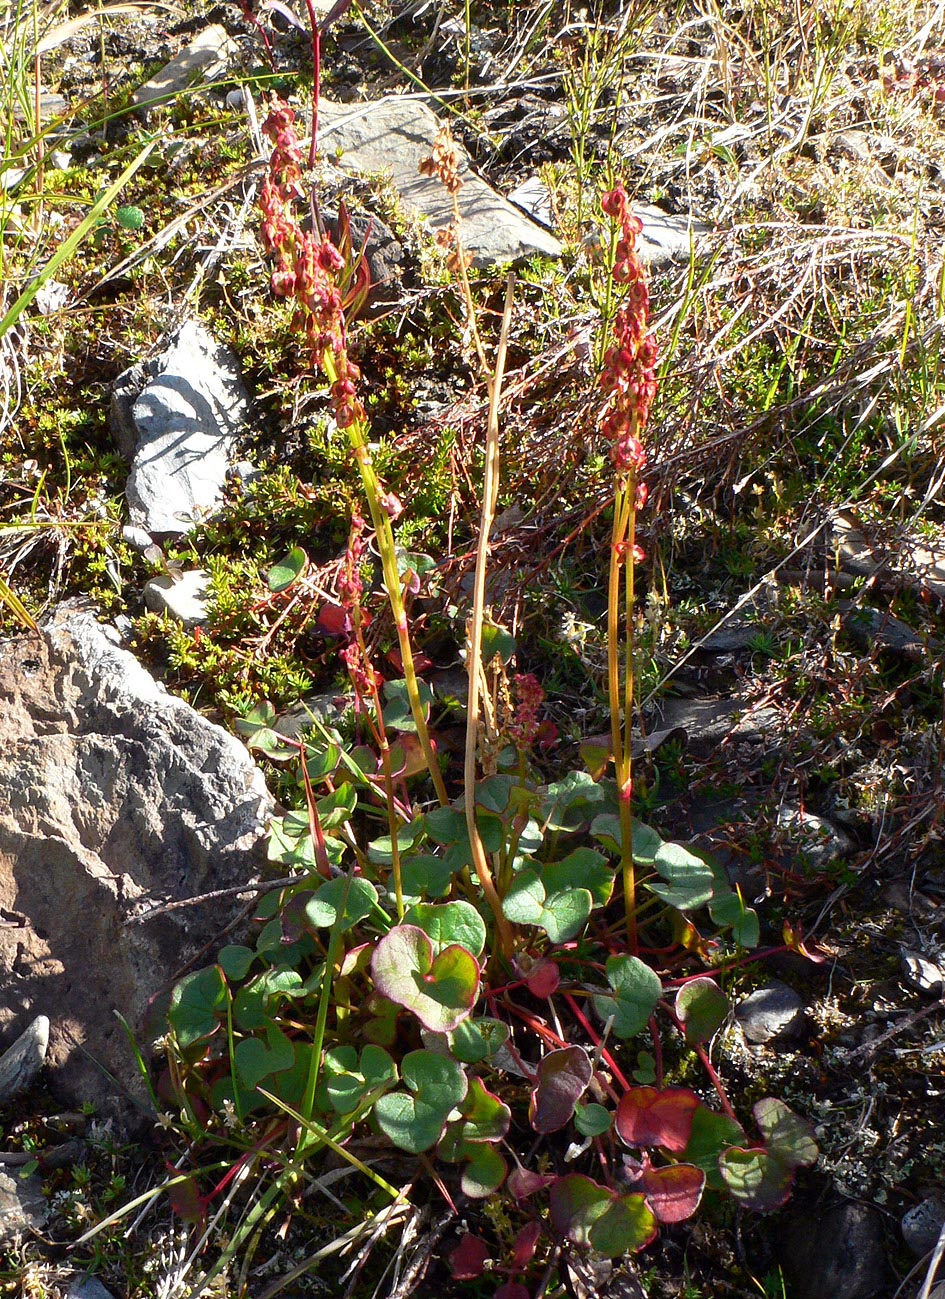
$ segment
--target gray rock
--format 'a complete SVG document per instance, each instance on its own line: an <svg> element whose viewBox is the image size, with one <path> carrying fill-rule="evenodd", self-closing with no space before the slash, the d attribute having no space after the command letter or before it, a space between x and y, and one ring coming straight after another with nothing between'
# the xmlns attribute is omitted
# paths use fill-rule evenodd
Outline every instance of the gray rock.
<svg viewBox="0 0 945 1299"><path fill-rule="evenodd" d="M632 211L643 222L643 232L638 239L637 250L641 261L654 269L667 265L677 260L688 261L691 251L698 243L699 237L709 232L710 226L690 216L669 214L653 204L632 201Z"/></svg>
<svg viewBox="0 0 945 1299"><path fill-rule="evenodd" d="M788 839L791 855L801 857L808 868L814 871L823 871L838 860L849 856L854 850L854 842L846 832L825 819L796 807L786 805L779 808L777 824Z"/></svg>
<svg viewBox="0 0 945 1299"><path fill-rule="evenodd" d="M934 960L913 949L903 948L900 954L900 962L904 981L908 986L924 995L936 997L942 997L945 980L945 963L942 959Z"/></svg>
<svg viewBox="0 0 945 1299"><path fill-rule="evenodd" d="M111 1293L96 1277L87 1275L73 1278L70 1282L66 1294L66 1299L114 1299Z"/></svg>
<svg viewBox="0 0 945 1299"><path fill-rule="evenodd" d="M138 552L143 553L155 545L154 539L145 529L131 525L126 525L121 532L122 540Z"/></svg>
<svg viewBox="0 0 945 1299"><path fill-rule="evenodd" d="M801 1033L804 1023L804 1002L792 988L777 980L772 980L766 987L759 989L741 1001L735 1010L735 1016L747 1040L753 1044L762 1044L779 1040L786 1040Z"/></svg>
<svg viewBox="0 0 945 1299"><path fill-rule="evenodd" d="M210 575L207 570L199 569L183 573L178 577L164 575L151 579L145 584L143 594L147 609L158 613L167 612L169 616L189 628L204 624L209 616L209 589Z"/></svg>
<svg viewBox="0 0 945 1299"><path fill-rule="evenodd" d="M888 1294L888 1272L883 1247L882 1221L878 1212L870 1206L847 1200L829 1211L806 1214L795 1220L783 1237L781 1260L791 1299L867 1299Z"/></svg>
<svg viewBox="0 0 945 1299"><path fill-rule="evenodd" d="M186 534L196 519L212 512L222 500L227 470L235 449L236 440L247 419L249 404L234 353L216 342L198 321L188 321L174 332L164 353L123 373L114 386L109 419L122 454L132 463L125 490L132 525L152 533Z"/></svg>
<svg viewBox="0 0 945 1299"><path fill-rule="evenodd" d="M188 46L134 93L133 100L139 109L151 109L171 102L177 94L198 83L212 81L225 74L238 48L221 25L214 24L204 28Z"/></svg>
<svg viewBox="0 0 945 1299"><path fill-rule="evenodd" d="M354 174L388 173L407 208L427 219L434 230L447 229L453 220L452 201L438 180L419 174L419 163L430 155L440 124L433 111L420 103L405 99L390 99L346 105L320 101L319 144L327 156L337 155L339 167ZM477 269L518 261L536 254L559 256L563 248L558 240L501 196L471 170L467 154L457 142L463 184L459 196L461 238Z"/></svg>
<svg viewBox="0 0 945 1299"><path fill-rule="evenodd" d="M49 1040L50 1021L46 1015L38 1015L0 1059L0 1103L7 1102L30 1087L44 1064Z"/></svg>
<svg viewBox="0 0 945 1299"><path fill-rule="evenodd" d="M730 739L750 742L762 739L768 726L777 720L777 711L769 708L753 709L748 698L733 694L723 698L715 696L697 698L672 697L662 701L659 722L664 729L682 728L685 732L689 750L696 758L712 756L723 741Z"/></svg>
<svg viewBox="0 0 945 1299"><path fill-rule="evenodd" d="M130 653L111 644L92 615L75 603L60 606L37 632L0 644L0 696L4 701L4 743L0 751L0 908L17 922L0 927L0 1032L41 1013L51 1020L46 1064L52 1089L71 1107L87 1101L106 1107L121 1093L148 1105L134 1056L114 1011L122 1013L146 1058L162 1021L150 1019L151 998L168 989L177 971L219 933L244 905L236 898L147 916L155 906L250 882L264 863L264 823L274 806L261 774L241 743L159 686Z"/></svg>
<svg viewBox="0 0 945 1299"><path fill-rule="evenodd" d="M44 1226L48 1216L49 1206L43 1193L41 1179L35 1175L22 1178L0 1170L0 1245L13 1245L25 1235Z"/></svg>
<svg viewBox="0 0 945 1299"><path fill-rule="evenodd" d="M904 1241L912 1252L918 1257L922 1257L935 1248L945 1221L945 1205L940 1199L931 1196L926 1198L906 1211L901 1220L901 1229Z"/></svg>

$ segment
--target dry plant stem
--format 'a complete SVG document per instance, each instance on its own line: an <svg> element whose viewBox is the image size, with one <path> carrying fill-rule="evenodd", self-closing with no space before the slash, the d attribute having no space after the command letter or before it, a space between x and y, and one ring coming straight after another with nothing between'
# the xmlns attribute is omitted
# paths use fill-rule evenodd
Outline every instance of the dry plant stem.
<svg viewBox="0 0 945 1299"><path fill-rule="evenodd" d="M415 668L400 577L397 567L395 543L390 519L381 505L382 489L374 469L362 422L355 419L346 429L362 480L381 559L385 586L395 623L408 697L425 761L441 805L448 805L449 799L429 734ZM330 383L334 383L338 376L333 355L326 351L323 366Z"/></svg>
<svg viewBox="0 0 945 1299"><path fill-rule="evenodd" d="M467 667L469 686L464 771L465 815L474 867L482 889L495 918L499 951L505 958L511 954L513 943L512 929L504 914L475 819L475 799L478 743L480 722L481 674L482 670L481 651L490 532L494 516L499 482L499 405L513 301L515 278L511 271L507 281L504 311L494 371L489 382L490 398L486 435L486 449L479 536L474 580L473 609L468 632ZM463 276L464 295L470 290ZM472 317L471 294L467 306Z"/></svg>
<svg viewBox="0 0 945 1299"><path fill-rule="evenodd" d="M634 555L636 511L635 507L636 487L635 474L618 483L615 500L610 560L608 595L608 687L611 715L611 736L618 793L621 834L621 869L623 884L628 946L632 955L638 951L635 881L632 842L632 780L631 731L634 683L633 664L633 643ZM624 663L621 672L621 621L623 625Z"/></svg>

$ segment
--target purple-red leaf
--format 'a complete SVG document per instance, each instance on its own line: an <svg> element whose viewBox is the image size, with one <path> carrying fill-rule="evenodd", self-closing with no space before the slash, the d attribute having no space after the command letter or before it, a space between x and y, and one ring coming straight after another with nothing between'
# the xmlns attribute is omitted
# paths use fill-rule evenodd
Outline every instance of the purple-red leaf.
<svg viewBox="0 0 945 1299"><path fill-rule="evenodd" d="M705 1182L705 1175L702 1170L688 1164L676 1164L661 1168L647 1167L642 1175L641 1184L648 1205L659 1222L667 1224L684 1221L694 1214L700 1202Z"/></svg>
<svg viewBox="0 0 945 1299"><path fill-rule="evenodd" d="M517 1166L509 1176L507 1183L508 1190L516 1200L522 1200L550 1185L556 1179L551 1175L541 1175Z"/></svg>
<svg viewBox="0 0 945 1299"><path fill-rule="evenodd" d="M530 1103L530 1117L533 1128L540 1134L551 1133L564 1127L573 1116L576 1104L588 1086L593 1073L592 1065L585 1050L577 1045L550 1052L541 1060L536 1072L536 1081Z"/></svg>
<svg viewBox="0 0 945 1299"><path fill-rule="evenodd" d="M511 1264L513 1268L524 1269L530 1262L534 1254L542 1229L540 1221L534 1221L525 1225L518 1233L513 1243Z"/></svg>
<svg viewBox="0 0 945 1299"><path fill-rule="evenodd" d="M690 1137L693 1115L702 1104L694 1093L685 1088L669 1088L661 1090L653 1087L636 1087L626 1092L619 1102L615 1123L618 1133L628 1145L640 1147L660 1147L678 1154L685 1149Z"/></svg>
<svg viewBox="0 0 945 1299"><path fill-rule="evenodd" d="M447 1258L454 1280L474 1280L482 1275L485 1262L490 1253L488 1245L481 1239L467 1232L461 1239L459 1243Z"/></svg>

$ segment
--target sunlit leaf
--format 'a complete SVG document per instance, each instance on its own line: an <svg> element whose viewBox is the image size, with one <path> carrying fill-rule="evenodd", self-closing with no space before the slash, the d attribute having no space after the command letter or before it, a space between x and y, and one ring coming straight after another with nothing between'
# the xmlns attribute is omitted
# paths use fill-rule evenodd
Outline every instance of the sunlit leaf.
<svg viewBox="0 0 945 1299"><path fill-rule="evenodd" d="M423 930L414 925L401 924L391 929L379 942L370 964L376 989L391 1001L412 1011L425 1026L435 1032L448 1032L469 1015L479 997L480 970L475 958L468 950L457 945L446 947L434 956L431 940Z"/></svg>
<svg viewBox="0 0 945 1299"><path fill-rule="evenodd" d="M622 1139L629 1145L639 1147L660 1147L673 1152L684 1151L691 1137L693 1114L702 1104L694 1093L684 1088L658 1088L645 1086L630 1089L621 1098L618 1106L615 1126Z"/></svg>

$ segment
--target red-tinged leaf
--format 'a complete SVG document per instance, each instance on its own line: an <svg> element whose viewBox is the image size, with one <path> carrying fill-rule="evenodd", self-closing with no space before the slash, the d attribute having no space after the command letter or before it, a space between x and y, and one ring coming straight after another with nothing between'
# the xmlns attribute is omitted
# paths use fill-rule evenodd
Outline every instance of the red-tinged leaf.
<svg viewBox="0 0 945 1299"><path fill-rule="evenodd" d="M573 1046L549 1052L539 1064L536 1073L536 1083L530 1101L530 1120L536 1132L546 1134L562 1129L572 1118L576 1104L589 1084L593 1071L588 1055L582 1047Z"/></svg>
<svg viewBox="0 0 945 1299"><path fill-rule="evenodd" d="M434 666L433 661L427 656L422 653L415 653L413 659L413 665L416 672L421 673L428 671ZM401 676L403 675L403 662L400 650L395 647L390 650L387 655L388 661Z"/></svg>
<svg viewBox="0 0 945 1299"><path fill-rule="evenodd" d="M550 1185L555 1179L553 1175L541 1175L517 1166L509 1176L507 1183L507 1187L511 1195L517 1200L523 1200Z"/></svg>
<svg viewBox="0 0 945 1299"><path fill-rule="evenodd" d="M485 1262L490 1253L489 1246L481 1239L467 1232L460 1240L459 1244L448 1256L448 1262L454 1279L461 1281L476 1279L482 1275Z"/></svg>
<svg viewBox="0 0 945 1299"><path fill-rule="evenodd" d="M502 1285L495 1293L494 1299L531 1299L530 1292L525 1286L518 1282L509 1281Z"/></svg>
<svg viewBox="0 0 945 1299"><path fill-rule="evenodd" d="M781 1207L789 1197L793 1179L793 1170L779 1159L760 1148L749 1148L731 1147L720 1157L719 1166L722 1177L730 1193L739 1204L758 1212L767 1213Z"/></svg>
<svg viewBox="0 0 945 1299"><path fill-rule="evenodd" d="M627 1145L641 1147L660 1147L678 1154L685 1149L690 1137L693 1115L702 1104L694 1093L685 1088L669 1088L661 1090L654 1087L637 1087L629 1090L620 1100L616 1117L616 1129Z"/></svg>
<svg viewBox="0 0 945 1299"><path fill-rule="evenodd" d="M186 1221L200 1225L204 1223L209 1199L201 1194L196 1179L188 1176L185 1180L170 1186L168 1190L168 1196L173 1212Z"/></svg>
<svg viewBox="0 0 945 1299"><path fill-rule="evenodd" d="M530 993L537 998L542 999L550 998L557 990L561 981L558 965L553 960L543 959L536 964L528 974L525 981Z"/></svg>
<svg viewBox="0 0 945 1299"><path fill-rule="evenodd" d="M689 1142L681 1156L684 1162L695 1165L705 1173L707 1186L716 1191L723 1191L726 1187L719 1170L719 1157L728 1147L745 1143L746 1134L738 1123L726 1115L713 1111L704 1105L694 1112Z"/></svg>
<svg viewBox="0 0 945 1299"><path fill-rule="evenodd" d="M700 1202L706 1179L703 1171L689 1164L676 1164L661 1168L647 1167L642 1176L642 1188L648 1205L659 1222L666 1224L684 1221L694 1214Z"/></svg>
<svg viewBox="0 0 945 1299"><path fill-rule="evenodd" d="M530 1262L534 1255L536 1247L542 1231L542 1227L540 1221L534 1221L525 1225L518 1233L513 1244L511 1266L517 1269L524 1269Z"/></svg>
<svg viewBox="0 0 945 1299"><path fill-rule="evenodd" d="M784 945L791 950L796 952L815 964L824 964L828 959L826 955L813 950L805 944L800 926L795 929L788 921L783 924L782 936Z"/></svg>
<svg viewBox="0 0 945 1299"><path fill-rule="evenodd" d="M316 621L317 629L325 636L344 636L350 634L351 630L350 615L342 606L327 602L319 611Z"/></svg>

